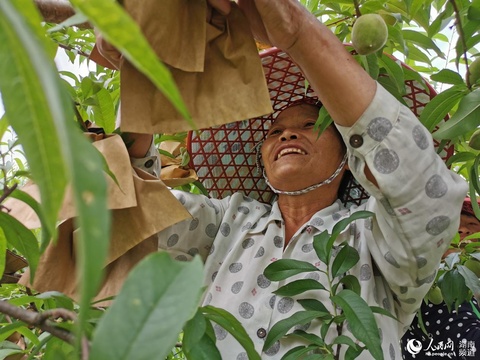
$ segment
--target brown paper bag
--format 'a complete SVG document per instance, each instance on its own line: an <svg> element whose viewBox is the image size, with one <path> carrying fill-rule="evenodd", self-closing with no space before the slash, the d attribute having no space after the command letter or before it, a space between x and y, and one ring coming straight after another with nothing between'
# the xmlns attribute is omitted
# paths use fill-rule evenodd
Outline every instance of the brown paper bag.
<svg viewBox="0 0 480 360"><path fill-rule="evenodd" d="M174 157L167 156L163 154L160 154L161 162L161 169L160 178L168 187L177 187L192 183L199 179L195 171L187 166L182 166L182 159L181 148L185 148L186 146L183 142L171 141L164 141L160 143L160 149L169 153Z"/></svg>
<svg viewBox="0 0 480 360"><path fill-rule="evenodd" d="M106 158L109 168L114 174L120 187L107 175L108 187L108 205L112 212L112 227L109 252L106 263L107 271L103 287L98 298L104 298L107 292L120 288L126 274L140 258L157 249L153 244L157 233L165 228L191 216L159 179L139 169L131 167L125 146L118 134L97 140L94 144ZM75 229L74 220L76 213L67 194L59 220L57 245L50 244L41 256L34 282L30 284L29 271L25 272L19 283L31 287L41 292L52 290L60 291L76 299L75 247L74 234ZM8 199L5 205L11 210L10 214L30 228L40 228L40 223L34 212L25 204L15 199ZM39 194L37 186L32 183L22 189L38 200ZM142 243L148 238L148 244Z"/></svg>
<svg viewBox="0 0 480 360"><path fill-rule="evenodd" d="M143 0L141 7L135 0L125 0L124 4L126 9L138 23L149 42L159 57L169 68L197 128L203 128L264 115L272 112L268 91L256 46L244 15L234 3L230 14L225 17L214 11L210 23L206 22L206 0ZM121 122L123 131L142 133L175 133L192 129L157 88L146 77L125 60L121 68Z"/></svg>

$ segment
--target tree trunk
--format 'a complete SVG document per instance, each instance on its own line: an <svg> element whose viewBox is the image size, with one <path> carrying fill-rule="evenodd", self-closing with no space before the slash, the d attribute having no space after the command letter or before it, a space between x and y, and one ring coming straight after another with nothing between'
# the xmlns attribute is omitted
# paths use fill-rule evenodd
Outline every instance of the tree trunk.
<svg viewBox="0 0 480 360"><path fill-rule="evenodd" d="M35 3L40 12L43 17L44 21L58 24L62 22L75 14L74 10L70 3L66 0L34 0ZM89 23L82 23L84 24L75 25L81 28L93 28Z"/></svg>

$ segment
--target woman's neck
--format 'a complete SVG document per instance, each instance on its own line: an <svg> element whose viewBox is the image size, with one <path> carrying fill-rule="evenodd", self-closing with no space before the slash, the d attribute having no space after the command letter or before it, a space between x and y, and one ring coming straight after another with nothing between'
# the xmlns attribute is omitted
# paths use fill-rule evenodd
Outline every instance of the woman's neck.
<svg viewBox="0 0 480 360"><path fill-rule="evenodd" d="M337 198L336 193L327 188L320 188L306 194L296 196L282 195L279 196L278 203L283 218L285 222L285 247L288 244L293 236L301 226L307 222L317 212L331 205Z"/></svg>

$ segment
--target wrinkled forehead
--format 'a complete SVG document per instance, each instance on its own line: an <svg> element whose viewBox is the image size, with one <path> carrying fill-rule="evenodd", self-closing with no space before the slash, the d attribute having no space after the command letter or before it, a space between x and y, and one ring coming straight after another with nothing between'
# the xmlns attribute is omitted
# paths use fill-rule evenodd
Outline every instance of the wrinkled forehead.
<svg viewBox="0 0 480 360"><path fill-rule="evenodd" d="M317 119L320 108L320 106L316 104L307 102L296 102L276 113L267 126L267 130L271 128L273 125L281 123L292 119L293 118L297 119L300 118L312 118Z"/></svg>
<svg viewBox="0 0 480 360"><path fill-rule="evenodd" d="M314 98L307 97L292 102L290 103L286 106L280 109L274 114L272 122L274 122L277 118L281 117L281 114L288 110L298 106L304 105L308 105L309 106L314 107L319 111L322 106L322 104L318 99Z"/></svg>
<svg viewBox="0 0 480 360"><path fill-rule="evenodd" d="M475 217L476 217L474 212L472 204L471 199L467 197L467 198L464 199L464 204L463 202L461 213ZM477 201L480 207L480 199L477 200Z"/></svg>

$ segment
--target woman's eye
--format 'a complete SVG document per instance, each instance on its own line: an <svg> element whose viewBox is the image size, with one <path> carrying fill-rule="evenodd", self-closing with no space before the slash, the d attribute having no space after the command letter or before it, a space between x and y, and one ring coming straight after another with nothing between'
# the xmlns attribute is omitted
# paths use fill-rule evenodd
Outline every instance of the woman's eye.
<svg viewBox="0 0 480 360"><path fill-rule="evenodd" d="M267 138L269 136L276 135L281 133L281 130L279 129L273 129L267 134Z"/></svg>

